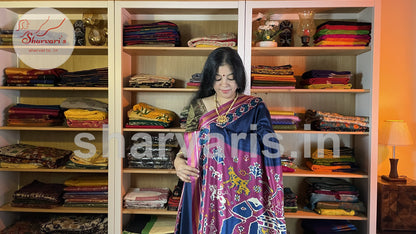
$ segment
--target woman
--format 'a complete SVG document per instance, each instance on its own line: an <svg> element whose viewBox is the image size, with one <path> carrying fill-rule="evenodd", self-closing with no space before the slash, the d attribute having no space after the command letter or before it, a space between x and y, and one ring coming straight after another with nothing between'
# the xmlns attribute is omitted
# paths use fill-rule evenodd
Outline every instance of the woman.
<svg viewBox="0 0 416 234"><path fill-rule="evenodd" d="M187 122L186 131L184 135L186 148L179 152L174 163L178 177L185 182L177 219L176 233L286 233L286 228L283 209L283 196L282 173L278 148L278 141L271 125L269 112L260 98L244 95L246 80L243 63L237 52L229 47L222 47L213 51L208 57L203 70L200 88L190 105Z"/></svg>

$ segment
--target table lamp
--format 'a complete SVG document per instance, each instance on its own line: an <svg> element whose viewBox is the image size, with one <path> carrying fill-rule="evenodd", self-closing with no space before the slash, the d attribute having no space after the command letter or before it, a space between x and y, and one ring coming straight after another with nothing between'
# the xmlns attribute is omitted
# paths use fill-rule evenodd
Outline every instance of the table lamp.
<svg viewBox="0 0 416 234"><path fill-rule="evenodd" d="M385 120L381 128L380 141L381 144L390 145L393 147L393 155L390 159L390 171L389 176L383 175L382 179L390 182L401 183L406 183L406 176L398 176L397 169L398 159L395 154L395 147L400 146L413 145L413 140L408 127L407 123L402 120Z"/></svg>

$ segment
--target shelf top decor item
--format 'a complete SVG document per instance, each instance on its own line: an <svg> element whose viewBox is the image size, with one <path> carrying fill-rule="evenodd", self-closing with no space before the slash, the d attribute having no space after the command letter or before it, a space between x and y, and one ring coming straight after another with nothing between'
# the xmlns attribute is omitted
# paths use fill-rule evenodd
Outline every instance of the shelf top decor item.
<svg viewBox="0 0 416 234"><path fill-rule="evenodd" d="M275 47L277 46L277 42L275 41L277 37L280 33L281 32L278 21L273 19L270 14L265 15L261 13L258 13L257 15L253 17L252 21L253 23L253 27L255 31L255 37L256 46L265 47ZM254 25L258 25L259 26L254 26Z"/></svg>
<svg viewBox="0 0 416 234"><path fill-rule="evenodd" d="M403 176L398 176L397 169L398 160L395 156L395 147L400 146L413 145L413 140L408 127L407 123L402 120L385 120L383 124L381 129L380 142L382 144L389 145L393 146L393 156L390 160L390 172L389 176L382 175L382 179L390 182L401 183L406 183L407 179Z"/></svg>

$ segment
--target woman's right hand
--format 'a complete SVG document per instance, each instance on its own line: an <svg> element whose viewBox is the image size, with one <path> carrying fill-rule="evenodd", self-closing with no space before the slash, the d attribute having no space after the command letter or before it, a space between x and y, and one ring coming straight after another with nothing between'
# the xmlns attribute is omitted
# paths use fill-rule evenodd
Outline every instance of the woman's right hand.
<svg viewBox="0 0 416 234"><path fill-rule="evenodd" d="M183 181L186 182L191 182L191 176L198 178L199 176L199 170L196 168L187 165L187 161L184 157L178 156L177 156L174 161L174 164L176 171L177 176Z"/></svg>

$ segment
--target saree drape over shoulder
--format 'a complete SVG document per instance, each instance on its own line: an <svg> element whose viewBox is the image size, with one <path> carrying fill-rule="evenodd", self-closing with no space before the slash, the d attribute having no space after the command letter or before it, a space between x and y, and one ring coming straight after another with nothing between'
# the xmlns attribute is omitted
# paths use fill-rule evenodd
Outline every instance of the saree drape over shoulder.
<svg viewBox="0 0 416 234"><path fill-rule="evenodd" d="M284 201L283 196L282 173L278 140L272 128L269 112L260 98L251 96L240 96L227 115L228 121L222 125L216 122L218 116L215 110L203 114L199 121L198 129L184 134L189 165L199 168L200 172L199 178L192 178L192 183L185 183L177 219L176 233L221 233L225 234L236 233L286 233L286 226L284 216ZM219 114L225 114L231 105L231 101L219 107ZM198 105L191 105L190 112L197 113Z"/></svg>

